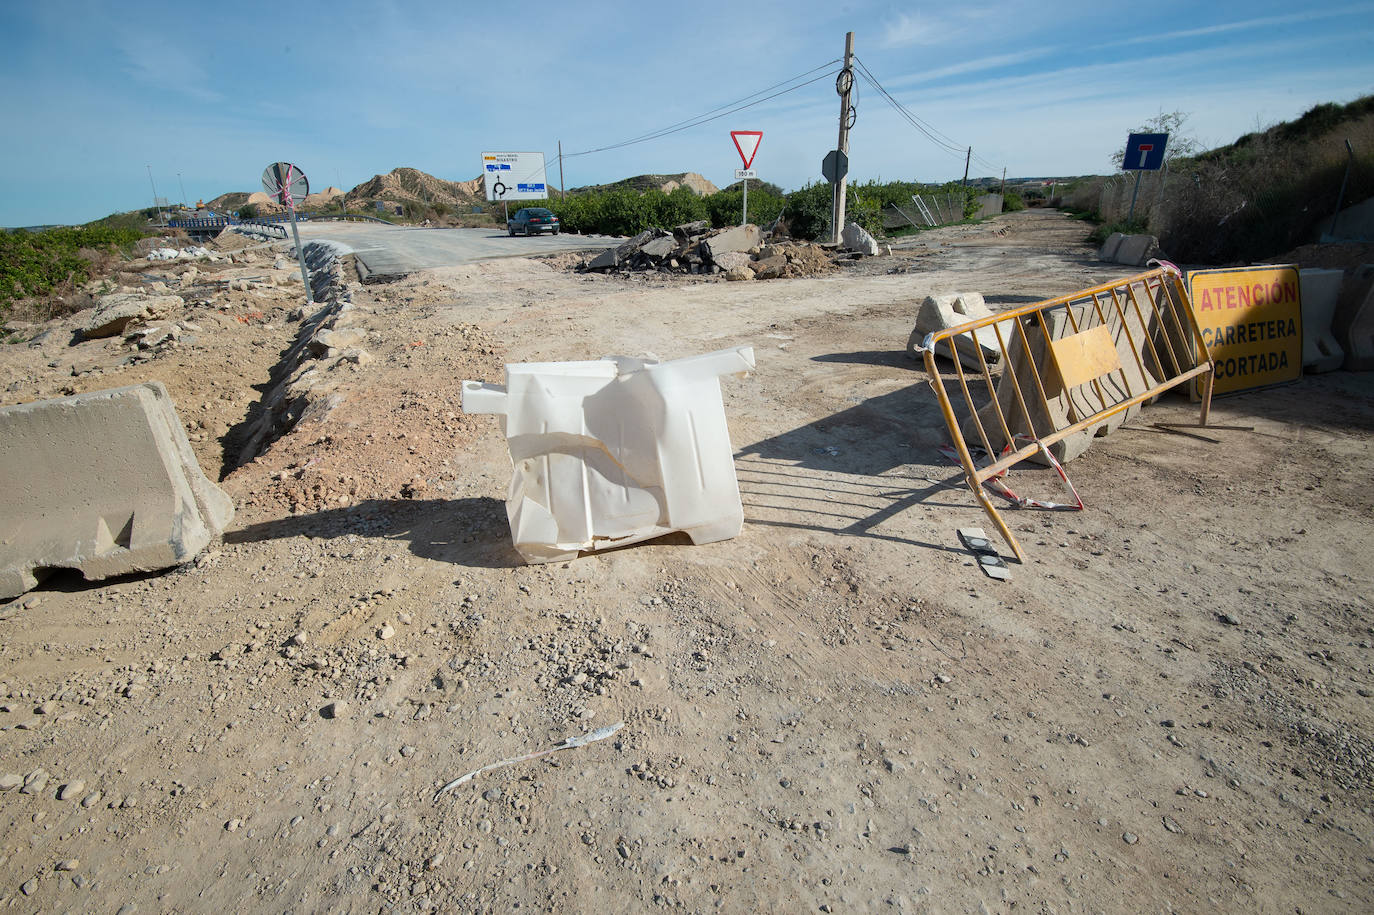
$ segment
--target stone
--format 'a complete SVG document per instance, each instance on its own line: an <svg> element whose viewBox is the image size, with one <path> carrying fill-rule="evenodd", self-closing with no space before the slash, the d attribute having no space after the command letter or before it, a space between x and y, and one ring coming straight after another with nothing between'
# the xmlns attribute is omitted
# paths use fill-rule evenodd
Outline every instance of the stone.
<svg viewBox="0 0 1374 915"><path fill-rule="evenodd" d="M728 269L725 274L726 280L731 282L750 281L756 277L752 269L746 266L739 266Z"/></svg>
<svg viewBox="0 0 1374 915"><path fill-rule="evenodd" d="M700 220L691 222L674 227L673 232L674 237L680 242L696 236L702 235L708 232L710 228L709 222L705 220Z"/></svg>
<svg viewBox="0 0 1374 915"><path fill-rule="evenodd" d="M160 296L136 293L115 293L100 297L91 315L81 329L82 339L95 339L121 334L131 322L153 318L184 307L184 300L178 296L172 295Z"/></svg>
<svg viewBox="0 0 1374 915"><path fill-rule="evenodd" d="M856 223L850 222L844 227L841 237L841 243L845 249L859 253L865 256L876 256L880 254L880 247L872 235Z"/></svg>
<svg viewBox="0 0 1374 915"><path fill-rule="evenodd" d="M731 227L702 241L704 252L713 263L718 261L720 256L728 252L747 252L760 244L760 227L753 225Z"/></svg>
<svg viewBox="0 0 1374 915"><path fill-rule="evenodd" d="M719 257L714 260L715 264L727 272L735 268L742 267L747 267L752 263L752 259L748 253L740 251L723 252Z"/></svg>
<svg viewBox="0 0 1374 915"><path fill-rule="evenodd" d="M7 773L0 776L0 792L5 792L13 790L22 786L23 782L23 777L16 773Z"/></svg>
<svg viewBox="0 0 1374 915"><path fill-rule="evenodd" d="M926 297L918 308L915 325L907 343L907 353L918 359L926 336L931 333L951 328L969 321L991 316L993 312L987 307L982 295L977 293L958 293ZM981 372L978 355L980 348L984 361L991 367L1001 360L1001 351L994 326L986 326L953 338L960 362L967 368ZM936 353L949 359L952 354L948 342L940 341L936 346Z"/></svg>
<svg viewBox="0 0 1374 915"><path fill-rule="evenodd" d="M137 385L0 408L0 479L0 517L7 519L8 534L0 543L0 599L15 597L37 585L37 573L66 568L78 570L89 581L141 571L154 571L190 561L233 519L233 506L228 496L204 476L166 388L157 381Z"/></svg>
<svg viewBox="0 0 1374 915"><path fill-rule="evenodd" d="M85 782L79 779L74 779L61 787L58 794L58 799L64 801L72 799L80 795L85 788Z"/></svg>
<svg viewBox="0 0 1374 915"><path fill-rule="evenodd" d="M49 772L42 768L37 768L24 777L23 785L20 789L20 794L33 795L41 793L46 786L50 778Z"/></svg>
<svg viewBox="0 0 1374 915"><path fill-rule="evenodd" d="M76 870L80 864L79 858L69 858L58 861L55 865L55 869L58 871L68 872Z"/></svg>
<svg viewBox="0 0 1374 915"><path fill-rule="evenodd" d="M102 796L99 791L93 791L81 799L81 807L88 809L92 807L99 802Z"/></svg>
<svg viewBox="0 0 1374 915"><path fill-rule="evenodd" d="M1131 832L1123 832L1122 839L1125 844L1131 845L1135 845L1139 840L1137 835Z"/></svg>
<svg viewBox="0 0 1374 915"><path fill-rule="evenodd" d="M677 243L673 236L666 235L653 239L641 247L640 253L647 257L657 260L666 257L676 249Z"/></svg>
<svg viewBox="0 0 1374 915"><path fill-rule="evenodd" d="M348 702L340 700L336 700L325 705L321 710L322 717L332 720L338 719L346 715L350 709Z"/></svg>
<svg viewBox="0 0 1374 915"><path fill-rule="evenodd" d="M37 878L31 878L23 883L20 888L24 896L31 896L38 888L38 882Z"/></svg>
<svg viewBox="0 0 1374 915"><path fill-rule="evenodd" d="M585 269L593 271L611 269L618 265L615 248L608 248L600 254L587 263Z"/></svg>
<svg viewBox="0 0 1374 915"><path fill-rule="evenodd" d="M317 356L324 356L332 350L343 351L356 346L364 341L366 334L361 328L337 328L320 331L310 341L309 346L313 354Z"/></svg>
<svg viewBox="0 0 1374 915"><path fill-rule="evenodd" d="M786 256L779 254L766 257L762 257L752 266L756 278L762 280L781 278L786 275L788 264Z"/></svg>
<svg viewBox="0 0 1374 915"><path fill-rule="evenodd" d="M395 636L396 630L390 623L385 623L379 630L377 634L379 639L385 641L390 639Z"/></svg>

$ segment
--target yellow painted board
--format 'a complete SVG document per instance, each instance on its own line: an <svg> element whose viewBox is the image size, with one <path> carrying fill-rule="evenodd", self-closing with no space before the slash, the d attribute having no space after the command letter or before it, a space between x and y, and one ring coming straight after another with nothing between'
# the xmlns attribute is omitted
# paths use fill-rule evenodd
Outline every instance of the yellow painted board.
<svg viewBox="0 0 1374 915"><path fill-rule="evenodd" d="M1117 349L1107 326L1099 325L1086 331L1064 337L1050 342L1050 349L1064 388L1071 389L1095 380L1103 375L1121 368Z"/></svg>
<svg viewBox="0 0 1374 915"><path fill-rule="evenodd" d="M1188 274L1190 303L1202 336L1216 367L1214 394L1226 394L1300 379L1302 368L1302 325L1299 269L1293 265L1282 265L1193 271Z"/></svg>

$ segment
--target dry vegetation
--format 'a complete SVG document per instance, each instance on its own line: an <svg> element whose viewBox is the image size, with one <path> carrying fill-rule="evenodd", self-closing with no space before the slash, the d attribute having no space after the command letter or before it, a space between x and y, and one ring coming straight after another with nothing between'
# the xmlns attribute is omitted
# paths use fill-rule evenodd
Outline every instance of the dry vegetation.
<svg viewBox="0 0 1374 915"><path fill-rule="evenodd" d="M1268 259L1316 239L1334 212L1348 161L1351 167L1343 204L1347 206L1374 193L1374 95L1343 106L1329 104L1316 107L1299 119L1239 138L1234 144L1172 163L1170 171L1144 174L1135 207L1135 229L1159 236L1163 249L1173 258L1190 263L1220 264ZM1110 227L1126 223L1136 176L1126 173L1083 181L1065 199L1070 207L1094 215ZM1355 151L1353 161L1347 150L1347 139Z"/></svg>

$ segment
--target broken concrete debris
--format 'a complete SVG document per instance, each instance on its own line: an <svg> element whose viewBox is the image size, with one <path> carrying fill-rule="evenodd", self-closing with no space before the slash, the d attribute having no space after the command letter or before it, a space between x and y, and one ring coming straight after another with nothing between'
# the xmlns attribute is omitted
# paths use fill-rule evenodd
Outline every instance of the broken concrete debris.
<svg viewBox="0 0 1374 915"><path fill-rule="evenodd" d="M878 256L881 250L877 242L872 235L856 223L850 222L844 227L841 238L842 246L848 250L866 256Z"/></svg>
<svg viewBox="0 0 1374 915"><path fill-rule="evenodd" d="M628 272L651 271L684 274L724 275L727 279L737 281L815 275L834 269L833 259L825 249L807 242L783 242L763 244L760 228L752 225L732 227L712 232L705 220L676 226L671 232L657 228L644 231L614 248L608 249L583 264L582 271L603 272L617 271Z"/></svg>
<svg viewBox="0 0 1374 915"><path fill-rule="evenodd" d="M742 527L743 515L718 377L727 374L743 375L754 369L753 347L744 346L665 363L620 356L584 362L507 364L505 385L463 382L463 408L466 412L501 414L514 469L506 506L515 547L528 562L539 563L575 558L579 552L617 547L684 530L697 545L736 537Z"/></svg>
<svg viewBox="0 0 1374 915"><path fill-rule="evenodd" d="M181 297L173 295L154 295L132 292L111 294L100 297L90 317L82 328L82 339L93 339L113 336L123 333L131 323L151 319L184 308L185 302Z"/></svg>
<svg viewBox="0 0 1374 915"><path fill-rule="evenodd" d="M326 243L311 242L303 246L311 273L316 301L323 304L318 310L303 319L301 330L279 368L277 383L268 391L239 456L240 464L249 462L274 441L302 421L322 421L343 402L340 388L340 373L361 370L376 360L361 344L366 341L364 331L351 325L358 318L336 249Z"/></svg>
<svg viewBox="0 0 1374 915"><path fill-rule="evenodd" d="M190 561L234 516L230 498L203 475L166 389L158 381L143 384L0 408L0 495L0 514L7 527L0 542L0 600L14 597L36 586L40 577L56 569L77 569L89 580L165 568Z"/></svg>

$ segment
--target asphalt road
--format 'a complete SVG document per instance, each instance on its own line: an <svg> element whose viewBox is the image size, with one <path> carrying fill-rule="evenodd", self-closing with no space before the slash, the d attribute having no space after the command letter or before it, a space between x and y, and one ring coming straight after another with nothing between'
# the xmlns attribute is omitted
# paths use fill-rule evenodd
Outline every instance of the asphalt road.
<svg viewBox="0 0 1374 915"><path fill-rule="evenodd" d="M600 251L624 241L612 237L563 234L526 237L512 237L492 229L430 228L392 226L375 223L327 222L314 223L306 222L298 224L303 241L330 241L344 253L356 254L363 276L396 276L430 268L456 265L505 257L526 256L585 250Z"/></svg>

